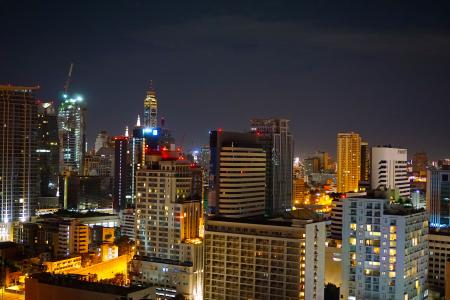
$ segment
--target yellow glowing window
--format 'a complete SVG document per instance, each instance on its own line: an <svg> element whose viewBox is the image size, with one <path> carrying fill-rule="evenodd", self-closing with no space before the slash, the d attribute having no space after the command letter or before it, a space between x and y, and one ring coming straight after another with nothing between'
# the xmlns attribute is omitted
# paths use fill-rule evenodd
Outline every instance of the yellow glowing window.
<svg viewBox="0 0 450 300"><path fill-rule="evenodd" d="M355 223L351 223L350 226L350 227L352 230L356 230L357 226Z"/></svg>
<svg viewBox="0 0 450 300"><path fill-rule="evenodd" d="M396 249L391 248L389 252L389 253L391 256L396 255Z"/></svg>
<svg viewBox="0 0 450 300"><path fill-rule="evenodd" d="M389 277L392 278L396 276L396 273L394 272L389 272Z"/></svg>
<svg viewBox="0 0 450 300"><path fill-rule="evenodd" d="M366 230L370 232L371 230L372 232L372 225L366 225Z"/></svg>
<svg viewBox="0 0 450 300"><path fill-rule="evenodd" d="M396 231L396 226L390 226L390 233L395 233Z"/></svg>
<svg viewBox="0 0 450 300"><path fill-rule="evenodd" d="M350 238L349 241L350 245L356 245L356 238Z"/></svg>
<svg viewBox="0 0 450 300"><path fill-rule="evenodd" d="M396 240L396 234L390 234L390 240L392 241Z"/></svg>

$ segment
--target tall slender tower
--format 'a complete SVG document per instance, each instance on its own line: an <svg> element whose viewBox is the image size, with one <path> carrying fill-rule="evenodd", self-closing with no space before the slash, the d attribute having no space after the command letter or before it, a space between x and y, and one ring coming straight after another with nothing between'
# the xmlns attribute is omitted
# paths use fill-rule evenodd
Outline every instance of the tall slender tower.
<svg viewBox="0 0 450 300"><path fill-rule="evenodd" d="M82 164L85 151L86 138L85 133L85 117L86 109L83 100L81 96L74 97L70 97L66 94L63 94L63 99L59 107L58 118L58 126L60 145L60 172L70 171L71 172L81 173L83 169Z"/></svg>
<svg viewBox="0 0 450 300"><path fill-rule="evenodd" d="M0 187L0 202L1 206L0 215L0 240L9 240L9 223L16 221L26 221L33 214L35 209L38 189L38 170L37 151L38 107L33 94L39 87L29 87L5 85L0 85Z"/></svg>
<svg viewBox="0 0 450 300"><path fill-rule="evenodd" d="M349 133L338 133L337 140L337 162L338 164L337 181L338 186L337 191L341 193L351 192L357 191L361 173L361 138L358 133L351 132Z"/></svg>
<svg viewBox="0 0 450 300"><path fill-rule="evenodd" d="M291 209L292 201L293 165L293 137L289 129L289 120L285 119L251 119L251 131L256 137L258 142L266 152L266 203L265 207L267 215L277 215L282 214Z"/></svg>
<svg viewBox="0 0 450 300"><path fill-rule="evenodd" d="M150 87L147 93L146 97L144 101L144 127L148 127L155 128L157 127L157 115L158 105L155 91L153 87L152 81L150 81Z"/></svg>

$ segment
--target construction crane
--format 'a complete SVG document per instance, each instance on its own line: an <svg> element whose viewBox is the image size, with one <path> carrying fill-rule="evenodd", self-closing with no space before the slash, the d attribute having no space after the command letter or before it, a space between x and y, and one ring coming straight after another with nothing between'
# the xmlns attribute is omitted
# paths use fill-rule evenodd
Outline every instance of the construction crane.
<svg viewBox="0 0 450 300"><path fill-rule="evenodd" d="M67 93L70 85L71 75L72 77L72 72L74 64L75 63L71 63L70 66L67 79L65 84L64 87L64 92Z"/></svg>

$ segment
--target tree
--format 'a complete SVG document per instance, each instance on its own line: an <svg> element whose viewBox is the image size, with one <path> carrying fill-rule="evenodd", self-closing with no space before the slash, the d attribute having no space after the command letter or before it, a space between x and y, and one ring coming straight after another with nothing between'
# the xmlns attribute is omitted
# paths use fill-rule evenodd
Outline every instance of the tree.
<svg viewBox="0 0 450 300"><path fill-rule="evenodd" d="M335 285L331 283L327 283L325 287L324 296L325 299L330 300L339 300L340 289Z"/></svg>

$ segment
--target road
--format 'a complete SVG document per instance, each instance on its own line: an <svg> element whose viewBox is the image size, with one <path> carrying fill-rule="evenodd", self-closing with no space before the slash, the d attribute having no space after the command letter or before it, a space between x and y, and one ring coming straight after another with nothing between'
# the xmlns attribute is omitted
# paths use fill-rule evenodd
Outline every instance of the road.
<svg viewBox="0 0 450 300"><path fill-rule="evenodd" d="M20 294L5 292L1 292L0 290L0 300L24 300L25 298L25 296Z"/></svg>

